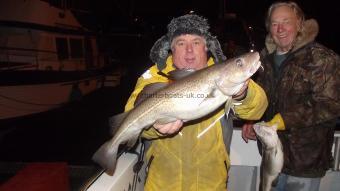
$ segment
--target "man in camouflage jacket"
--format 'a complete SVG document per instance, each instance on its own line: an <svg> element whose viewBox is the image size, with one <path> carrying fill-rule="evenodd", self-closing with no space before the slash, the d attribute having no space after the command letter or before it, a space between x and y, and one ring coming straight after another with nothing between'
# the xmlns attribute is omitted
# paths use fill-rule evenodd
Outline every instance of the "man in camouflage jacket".
<svg viewBox="0 0 340 191"><path fill-rule="evenodd" d="M266 42L268 49L263 52L263 64L264 70L259 72L257 81L264 89L267 94L269 102L269 106L264 117L264 121L269 121L279 112L284 120L285 129L278 132L281 141L284 149L285 159L283 172L290 174L310 177L323 176L326 170L330 167L331 159L331 148L333 143L334 131L336 124L336 120L340 113L339 91L340 85L339 81L340 73L340 61L339 56L332 51L314 41L317 31L317 24L315 20L310 20L305 22L306 28L310 33L306 34L305 38L296 41L294 48L290 51L286 58L277 70L273 66L273 57L274 51L271 47L270 40Z"/></svg>
<svg viewBox="0 0 340 191"><path fill-rule="evenodd" d="M258 72L256 81L266 92L268 99L269 105L263 117L263 121L265 121L269 124L274 124L278 125L278 134L283 145L284 155L284 165L282 171L284 174L299 178L304 178L317 179L316 187L320 182L320 177L323 177L332 164L332 155L331 151L333 142L334 132L336 121L340 113L340 96L339 92L340 84L339 78L340 74L340 59L338 55L331 50L314 41L318 33L318 25L316 21L312 19L305 21L303 16L299 15L301 11L295 3L279 3L272 6L269 10L269 18L267 18L267 28L270 32L265 40L266 47L262 54L262 58L263 70ZM301 21L302 27L297 25L297 32L292 41L289 49L284 52L278 53L280 46L283 47L284 42L280 37L286 37L289 32L293 31L289 25L293 25L294 20L290 18L289 11L296 16L297 20ZM243 127L243 138L247 141L248 138L253 139L255 135L249 124ZM283 190L294 190L289 188L289 181L285 181L286 185ZM300 190L311 190L306 187Z"/></svg>

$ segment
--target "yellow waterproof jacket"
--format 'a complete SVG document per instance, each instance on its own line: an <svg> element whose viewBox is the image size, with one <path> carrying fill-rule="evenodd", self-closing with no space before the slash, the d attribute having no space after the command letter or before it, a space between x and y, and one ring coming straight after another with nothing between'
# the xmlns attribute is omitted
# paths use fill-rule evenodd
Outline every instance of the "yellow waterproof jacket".
<svg viewBox="0 0 340 191"><path fill-rule="evenodd" d="M152 143L146 154L146 161L149 166L147 178L145 185L145 191L199 191L226 190L227 177L230 161L223 139L221 124L217 117L223 115L224 111L222 110L217 112L211 117L198 123L185 125L181 132L171 137L165 137L159 133L152 127L143 131L142 136L148 139L152 139ZM241 118L252 120L256 120L261 117L267 106L267 99L263 89L254 82L252 80L249 84L247 96L243 101L241 105L235 106L235 112ZM156 65L145 72L138 80L135 89L129 99L125 108L126 111L132 109L137 96L147 84L159 82L168 82L167 78L157 74L158 70ZM172 57L167 58L167 66L162 72L167 73L173 70ZM201 132L214 122L217 122L208 131L198 138L197 137ZM209 58L208 65L214 64L213 59Z"/></svg>

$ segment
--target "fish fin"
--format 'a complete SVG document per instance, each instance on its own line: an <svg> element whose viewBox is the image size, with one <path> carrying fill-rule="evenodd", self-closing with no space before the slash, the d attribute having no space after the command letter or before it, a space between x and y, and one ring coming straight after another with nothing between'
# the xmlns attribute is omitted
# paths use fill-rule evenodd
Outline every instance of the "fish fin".
<svg viewBox="0 0 340 191"><path fill-rule="evenodd" d="M271 184L272 187L276 187L278 183L278 175L272 182L272 186Z"/></svg>
<svg viewBox="0 0 340 191"><path fill-rule="evenodd" d="M217 93L217 89L216 88L212 88L212 89L208 95L207 93L207 95L199 104L199 105L206 102L207 101L211 98L215 98Z"/></svg>
<svg viewBox="0 0 340 191"><path fill-rule="evenodd" d="M121 125L124 119L125 119L129 112L123 112L125 113L121 113L113 116L109 118L109 123L110 131L109 131L111 135L114 135L117 131L118 129Z"/></svg>
<svg viewBox="0 0 340 191"><path fill-rule="evenodd" d="M143 89L138 95L134 104L134 106L136 106L140 104L140 103L146 99L151 97L154 96L155 93L161 89L166 88L164 87L168 86L168 83L160 82L156 82L158 83L154 83L146 85Z"/></svg>
<svg viewBox="0 0 340 191"><path fill-rule="evenodd" d="M171 117L165 118L166 117L157 119L155 123L160 124L165 124L173 122L177 120L176 118L169 118Z"/></svg>
<svg viewBox="0 0 340 191"><path fill-rule="evenodd" d="M169 77L168 78L175 81L175 80L179 80L190 75L194 73L196 71L193 69L179 69L171 71L168 74Z"/></svg>
<svg viewBox="0 0 340 191"><path fill-rule="evenodd" d="M209 94L208 94L206 98L212 98L216 97L217 91L218 91L217 88L213 88Z"/></svg>
<svg viewBox="0 0 340 191"><path fill-rule="evenodd" d="M228 118L231 109L233 109L232 105L233 107L233 100L231 99L227 99L227 100L225 104L225 113Z"/></svg>
<svg viewBox="0 0 340 191"><path fill-rule="evenodd" d="M275 158L278 153L278 149L276 147L274 157L275 155Z"/></svg>
<svg viewBox="0 0 340 191"><path fill-rule="evenodd" d="M105 171L108 175L112 176L114 172L116 167L117 158L118 146L120 145L113 144L113 146L110 145L112 145L111 141L107 141L109 142L104 143L94 154L92 157L92 160L99 164Z"/></svg>

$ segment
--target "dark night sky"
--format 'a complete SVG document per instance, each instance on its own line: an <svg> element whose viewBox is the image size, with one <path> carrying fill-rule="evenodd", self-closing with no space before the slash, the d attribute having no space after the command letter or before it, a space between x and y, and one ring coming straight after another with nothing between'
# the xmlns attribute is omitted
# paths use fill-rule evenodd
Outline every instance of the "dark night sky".
<svg viewBox="0 0 340 191"><path fill-rule="evenodd" d="M188 12L188 10L194 10L198 13L208 18L211 23L216 19L221 11L222 0L173 0L169 1L153 0L99 0L95 1L89 0L73 0L72 2L82 8L90 10L93 14L90 18L92 24L100 25L107 30L113 30L129 23L133 23L133 18L143 18L143 21L151 25L155 25L165 32L165 26L172 18ZM319 22L320 28L319 36L317 38L318 41L340 53L340 38L338 34L340 34L340 29L336 24L336 19L340 18L340 14L335 5L335 1L331 0L315 0L311 1L295 0L305 12L307 18L315 18ZM260 28L264 28L264 19L267 8L274 0L225 0L225 8L226 12L232 12L245 19L248 23Z"/></svg>
<svg viewBox="0 0 340 191"><path fill-rule="evenodd" d="M338 10L338 6L334 5L336 1L326 0L314 0L312 1L302 0L295 1L299 4L305 13L307 19L309 18L313 18L317 20L319 24L319 34L316 40L334 50L338 53L340 53L340 38L339 36L340 32L340 28L338 24L336 24L338 19L340 18L340 13ZM259 0L255 1L249 0L231 0L231 7L232 7L249 22L264 26L264 20L266 12L268 8L273 1L269 0ZM235 5L232 4L235 3Z"/></svg>

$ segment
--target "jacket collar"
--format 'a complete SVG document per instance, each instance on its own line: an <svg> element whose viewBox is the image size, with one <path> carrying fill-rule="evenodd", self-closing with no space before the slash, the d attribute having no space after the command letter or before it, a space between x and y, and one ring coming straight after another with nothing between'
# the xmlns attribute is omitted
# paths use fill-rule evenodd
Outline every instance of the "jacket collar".
<svg viewBox="0 0 340 191"><path fill-rule="evenodd" d="M316 36L317 36L319 31L319 27L317 21L314 19L308 19L310 20L306 20L303 25L302 31L300 31L297 37L292 50L290 51L294 51L315 40ZM273 39L269 33L266 37L265 44L269 54L273 53L276 49L277 46L275 44Z"/></svg>

